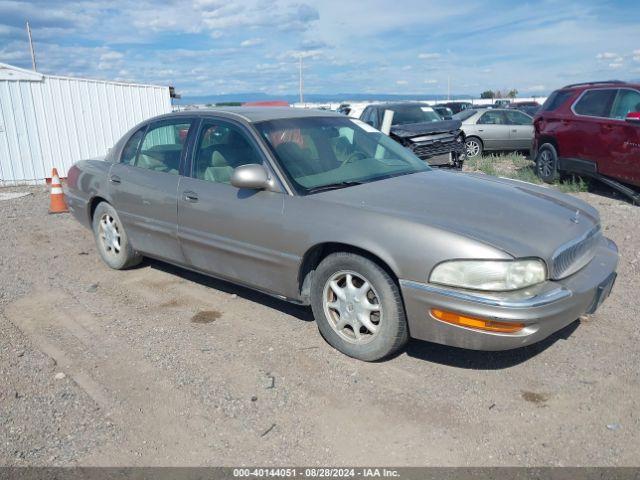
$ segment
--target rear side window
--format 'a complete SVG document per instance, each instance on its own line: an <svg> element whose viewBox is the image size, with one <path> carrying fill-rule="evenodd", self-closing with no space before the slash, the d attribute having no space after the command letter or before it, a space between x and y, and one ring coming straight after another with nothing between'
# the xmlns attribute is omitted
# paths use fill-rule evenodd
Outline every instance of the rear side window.
<svg viewBox="0 0 640 480"><path fill-rule="evenodd" d="M532 123L532 119L528 116L516 110L512 110L507 112L506 110L505 115L507 119L507 123L511 125L529 125Z"/></svg>
<svg viewBox="0 0 640 480"><path fill-rule="evenodd" d="M133 166L135 160L138 148L146 127L143 127L134 133L127 142L122 152L121 157L121 163L125 163Z"/></svg>
<svg viewBox="0 0 640 480"><path fill-rule="evenodd" d="M544 111L553 111L560 107L572 94L572 90L557 90L552 93L544 103L540 110Z"/></svg>
<svg viewBox="0 0 640 480"><path fill-rule="evenodd" d="M597 90L588 90L582 95L573 108L576 114L588 116L601 117L608 117L616 93L616 89L601 89Z"/></svg>
<svg viewBox="0 0 640 480"><path fill-rule="evenodd" d="M191 120L185 121L183 120L175 121L164 121L150 126L147 131L143 140L135 162L135 166L150 170L177 175L179 171L180 158L186 141L191 124Z"/></svg>
<svg viewBox="0 0 640 480"><path fill-rule="evenodd" d="M491 125L495 124L499 125L506 124L506 121L501 111L486 111L480 118L477 123L480 124L484 124Z"/></svg>

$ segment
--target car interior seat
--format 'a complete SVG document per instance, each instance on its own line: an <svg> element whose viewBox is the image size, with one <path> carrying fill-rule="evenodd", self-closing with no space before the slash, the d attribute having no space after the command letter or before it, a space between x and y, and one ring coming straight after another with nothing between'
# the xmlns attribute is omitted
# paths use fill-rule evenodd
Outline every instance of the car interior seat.
<svg viewBox="0 0 640 480"><path fill-rule="evenodd" d="M208 181L220 183L230 183L231 178L234 169L220 152L216 150L213 153L211 159L211 166L205 169L203 179Z"/></svg>

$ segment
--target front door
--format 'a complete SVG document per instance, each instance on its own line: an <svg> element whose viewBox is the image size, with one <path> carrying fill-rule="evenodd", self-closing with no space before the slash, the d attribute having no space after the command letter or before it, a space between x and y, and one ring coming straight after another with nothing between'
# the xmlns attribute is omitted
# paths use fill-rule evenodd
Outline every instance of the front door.
<svg viewBox="0 0 640 480"><path fill-rule="evenodd" d="M265 159L254 138L242 125L222 119L204 119L201 125L191 158L190 174L180 178L178 206L178 235L187 263L198 270L273 293L281 293L290 289L282 286L295 280L299 258L281 251L282 239L287 236L282 220L285 193L261 190L239 189L229 184L235 167L247 164L265 164Z"/></svg>
<svg viewBox="0 0 640 480"><path fill-rule="evenodd" d="M503 112L499 110L489 110L481 115L477 122L477 130L484 144L485 150L499 150L511 148L509 138L509 129L506 123L506 119Z"/></svg>
<svg viewBox="0 0 640 480"><path fill-rule="evenodd" d="M177 240L177 196L181 165L188 133L193 122L189 119L171 119L152 123L134 134L124 148L120 161L111 167L109 175L111 200L121 219L134 249L148 255L172 262L183 263L184 258Z"/></svg>

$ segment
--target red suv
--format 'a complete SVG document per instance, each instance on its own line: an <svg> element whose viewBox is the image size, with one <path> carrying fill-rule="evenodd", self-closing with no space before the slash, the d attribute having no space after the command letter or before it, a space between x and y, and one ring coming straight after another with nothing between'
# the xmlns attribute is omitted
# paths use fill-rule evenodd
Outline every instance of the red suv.
<svg viewBox="0 0 640 480"><path fill-rule="evenodd" d="M616 81L608 81L569 85L553 92L546 101L534 118L534 135L532 154L536 160L536 170L539 177L546 182L553 182L562 173L572 173L594 177L638 200L638 193L627 186L640 187L640 85Z"/></svg>

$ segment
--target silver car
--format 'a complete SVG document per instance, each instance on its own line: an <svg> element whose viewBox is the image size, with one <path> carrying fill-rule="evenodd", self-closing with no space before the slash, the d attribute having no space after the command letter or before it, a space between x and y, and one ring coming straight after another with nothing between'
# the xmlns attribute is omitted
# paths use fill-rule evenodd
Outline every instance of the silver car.
<svg viewBox="0 0 640 480"><path fill-rule="evenodd" d="M534 134L532 122L532 117L516 109L474 109L461 112L453 117L462 121L462 129L465 133L467 157L472 158L481 156L484 151L503 151L530 150Z"/></svg>
<svg viewBox="0 0 640 480"><path fill-rule="evenodd" d="M228 109L174 113L145 121L125 135L103 160L83 160L70 169L66 193L72 214L92 230L103 262L116 270L135 266L144 255L256 289L288 301L311 306L320 332L328 342L343 353L366 361L378 360L402 348L410 337L471 349L498 350L517 348L543 339L588 312L594 312L612 289L618 258L616 245L602 235L598 212L585 202L548 188L485 176L434 170L396 142L361 121L330 112L279 108Z"/></svg>

